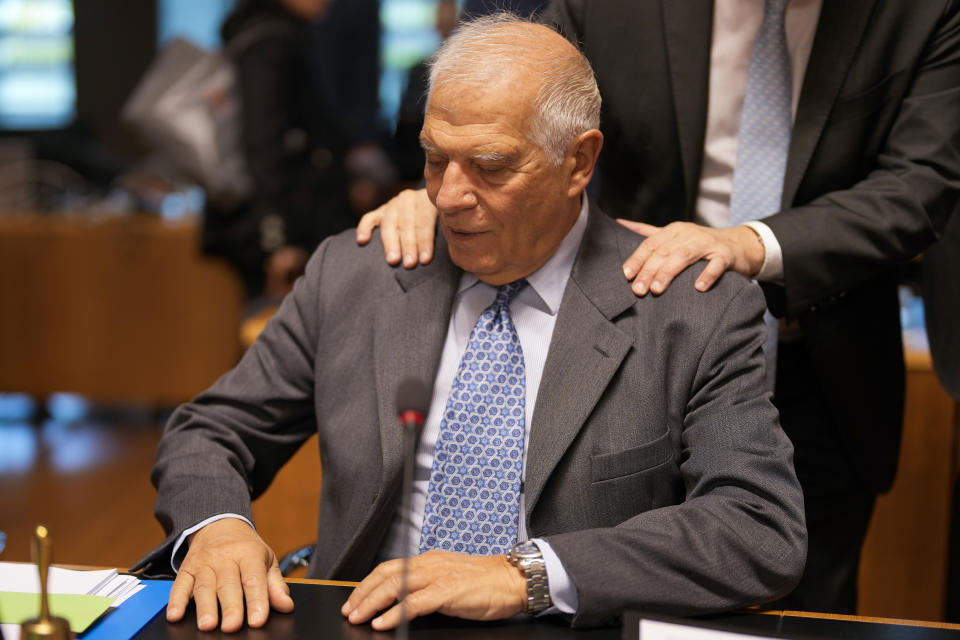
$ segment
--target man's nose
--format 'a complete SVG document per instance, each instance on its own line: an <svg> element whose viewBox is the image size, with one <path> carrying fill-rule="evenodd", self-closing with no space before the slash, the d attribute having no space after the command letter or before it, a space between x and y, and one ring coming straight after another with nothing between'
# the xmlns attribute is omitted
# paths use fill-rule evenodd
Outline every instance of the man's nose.
<svg viewBox="0 0 960 640"><path fill-rule="evenodd" d="M459 163L449 162L445 168L441 185L437 195L436 205L439 211L450 212L471 208L477 205L477 199L472 182Z"/></svg>

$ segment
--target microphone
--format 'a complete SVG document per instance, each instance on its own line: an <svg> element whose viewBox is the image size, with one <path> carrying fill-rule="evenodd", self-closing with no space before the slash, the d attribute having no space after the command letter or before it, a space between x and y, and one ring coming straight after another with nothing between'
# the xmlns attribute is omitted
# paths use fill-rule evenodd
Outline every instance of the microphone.
<svg viewBox="0 0 960 640"><path fill-rule="evenodd" d="M430 405L430 389L421 381L414 378L405 378L399 384L396 395L396 403L398 422L403 438L403 465L402 514L409 514L411 510L411 499L417 442ZM407 618L406 598L409 592L409 562L408 551L410 546L409 527L403 526L401 533L401 546L403 550L400 591L399 597L403 622L398 626L396 637L401 640L407 640L409 624Z"/></svg>
<svg viewBox="0 0 960 640"><path fill-rule="evenodd" d="M399 384L396 396L396 404L398 421L403 431L412 430L416 435L423 426L430 403L430 393L426 385L421 381L414 378L405 378Z"/></svg>

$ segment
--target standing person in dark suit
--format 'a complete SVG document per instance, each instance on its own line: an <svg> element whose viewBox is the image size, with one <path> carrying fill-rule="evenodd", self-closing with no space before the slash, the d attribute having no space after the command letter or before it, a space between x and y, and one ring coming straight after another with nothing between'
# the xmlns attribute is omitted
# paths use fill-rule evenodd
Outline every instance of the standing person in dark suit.
<svg viewBox="0 0 960 640"><path fill-rule="evenodd" d="M423 178L424 154L419 138L423 124L429 73L429 57L412 66L408 73L406 86L398 108L396 128L393 137L392 155L399 172L401 182L416 184ZM436 7L435 29L442 42L451 35L457 23L458 0L438 0Z"/></svg>
<svg viewBox="0 0 960 640"><path fill-rule="evenodd" d="M379 109L380 59L381 24L380 19L380 0L332 0L323 19L314 25L314 51L316 79L324 101L334 112L341 127L340 133L346 146L345 166L348 173L350 206L356 217L387 200L396 190L397 172L383 147L387 135L380 123Z"/></svg>
<svg viewBox="0 0 960 640"><path fill-rule="evenodd" d="M315 39L313 55L316 59L314 65L315 78L325 103L335 110L345 130L343 136L350 146L380 142L381 131L378 126L381 27L380 22L380 0L328 0L329 6L322 18L312 25Z"/></svg>
<svg viewBox="0 0 960 640"><path fill-rule="evenodd" d="M785 606L821 611L854 612L860 551L877 495L892 486L898 456L904 397L904 371L896 287L898 266L933 242L957 205L960 176L960 4L951 0L925 2L778 0L715 3L710 0L637 2L554 0L546 18L582 47L595 69L604 103L602 126L607 142L593 187L607 212L648 224L631 226L649 237L624 267L637 295L666 291L673 274L701 257L711 261L695 285L704 291L723 270L734 270L762 281L770 310L781 318L774 395L784 428L795 444L797 471L804 489L811 547L804 580ZM775 207L747 213L746 222L728 228L741 122L752 51L769 7L779 4L782 11L792 95L782 169L770 179L783 181ZM361 223L357 238L364 242L370 226L386 219L382 235L388 260L409 266L430 258L431 219L424 195L409 191Z"/></svg>
<svg viewBox="0 0 960 640"><path fill-rule="evenodd" d="M323 16L328 0L242 0L224 22L222 34L227 51L239 41L234 57L242 114L242 137L246 164L254 186L249 202L227 211L210 206L205 217L204 250L224 255L239 268L252 298L263 293L272 298L282 297L303 269L309 252L325 237L349 227L355 222L347 201L347 180L343 165L345 148L336 114L326 106L312 83L311 60L312 53L311 22Z"/></svg>

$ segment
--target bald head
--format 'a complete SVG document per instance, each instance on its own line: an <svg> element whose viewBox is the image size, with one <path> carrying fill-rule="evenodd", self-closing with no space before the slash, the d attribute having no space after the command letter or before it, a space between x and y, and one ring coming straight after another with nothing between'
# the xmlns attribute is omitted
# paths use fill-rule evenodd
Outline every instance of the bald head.
<svg viewBox="0 0 960 640"><path fill-rule="evenodd" d="M533 142L544 151L554 164L559 165L568 147L581 133L599 127L600 97L591 67L584 56L570 43L548 27L527 21L508 13L498 13L463 23L444 43L431 62L430 95L440 86L447 93L506 91L512 94L528 94L529 115L527 133Z"/></svg>

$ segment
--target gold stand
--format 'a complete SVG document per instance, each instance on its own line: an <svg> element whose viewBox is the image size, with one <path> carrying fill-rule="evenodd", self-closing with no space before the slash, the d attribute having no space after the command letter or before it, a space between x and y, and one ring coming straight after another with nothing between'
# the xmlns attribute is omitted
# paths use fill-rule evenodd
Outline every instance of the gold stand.
<svg viewBox="0 0 960 640"><path fill-rule="evenodd" d="M25 621L21 626L21 634L22 640L70 640L71 636L68 623L64 618L55 617L50 614L47 587L48 573L52 555L52 544L48 530L42 524L36 527L33 545L33 551L34 559L38 566L41 589L41 610L38 618Z"/></svg>

